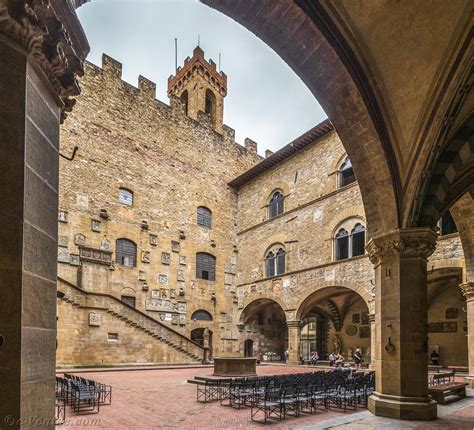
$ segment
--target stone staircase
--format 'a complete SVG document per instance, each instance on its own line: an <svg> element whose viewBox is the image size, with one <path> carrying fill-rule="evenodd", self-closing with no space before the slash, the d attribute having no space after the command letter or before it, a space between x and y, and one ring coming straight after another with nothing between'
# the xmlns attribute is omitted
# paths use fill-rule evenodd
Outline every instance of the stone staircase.
<svg viewBox="0 0 474 430"><path fill-rule="evenodd" d="M63 279L58 276L58 298L68 303L73 306L80 308L94 309L104 311L116 318L121 320L128 325L149 335L155 342L159 342L173 348L188 358L190 363L200 362L204 362L206 358L206 350L200 345L183 335L141 311L123 302L119 299L111 295L86 291Z"/></svg>

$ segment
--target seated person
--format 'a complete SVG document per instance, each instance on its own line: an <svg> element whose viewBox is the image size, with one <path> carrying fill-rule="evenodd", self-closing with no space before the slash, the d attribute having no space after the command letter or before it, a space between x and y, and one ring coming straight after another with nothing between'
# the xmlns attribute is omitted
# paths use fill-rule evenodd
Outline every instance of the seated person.
<svg viewBox="0 0 474 430"><path fill-rule="evenodd" d="M319 356L317 351L312 351L310 357L310 364L312 365L316 365L317 361L319 360Z"/></svg>
<svg viewBox="0 0 474 430"><path fill-rule="evenodd" d="M439 365L439 357L440 357L438 353L437 353L434 349L430 355L431 364L434 365Z"/></svg>
<svg viewBox="0 0 474 430"><path fill-rule="evenodd" d="M335 360L335 365L338 366L342 366L344 363L344 357L342 353L338 354L337 353Z"/></svg>
<svg viewBox="0 0 474 430"><path fill-rule="evenodd" d="M332 366L335 364L336 359L336 355L335 353L331 353L329 356L329 363L330 361L329 365Z"/></svg>

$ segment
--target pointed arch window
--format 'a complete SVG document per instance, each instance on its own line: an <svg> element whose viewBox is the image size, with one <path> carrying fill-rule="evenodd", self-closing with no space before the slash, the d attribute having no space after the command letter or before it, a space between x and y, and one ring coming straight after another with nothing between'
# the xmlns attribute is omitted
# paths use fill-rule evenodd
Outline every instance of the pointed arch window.
<svg viewBox="0 0 474 430"><path fill-rule="evenodd" d="M351 233L351 257L362 255L365 253L365 228L361 223L356 224Z"/></svg>
<svg viewBox="0 0 474 430"><path fill-rule="evenodd" d="M335 240L336 238L336 260L340 260L345 259L349 257L349 235L348 231L343 228L341 228L336 235Z"/></svg>
<svg viewBox="0 0 474 430"><path fill-rule="evenodd" d="M356 181L355 173L354 172L350 159L347 157L341 166L339 170L339 188L343 187L352 183Z"/></svg>
<svg viewBox="0 0 474 430"><path fill-rule="evenodd" d="M284 196L282 192L280 191L275 191L272 195L272 196L269 203L269 218L272 218L283 213L284 209Z"/></svg>
<svg viewBox="0 0 474 430"><path fill-rule="evenodd" d="M265 258L265 267L266 277L271 277L281 275L285 273L286 267L286 258L285 251L283 247L276 247L268 251Z"/></svg>
<svg viewBox="0 0 474 430"><path fill-rule="evenodd" d="M265 260L266 270L266 277L271 277L275 276L275 256L274 254L271 250L266 256Z"/></svg>
<svg viewBox="0 0 474 430"><path fill-rule="evenodd" d="M136 262L137 248L135 243L130 240L126 239L116 239L116 263L125 266L132 267L136 267Z"/></svg>
<svg viewBox="0 0 474 430"><path fill-rule="evenodd" d="M341 260L358 256L365 254L365 226L356 220L352 219L344 222L335 235L335 260Z"/></svg>

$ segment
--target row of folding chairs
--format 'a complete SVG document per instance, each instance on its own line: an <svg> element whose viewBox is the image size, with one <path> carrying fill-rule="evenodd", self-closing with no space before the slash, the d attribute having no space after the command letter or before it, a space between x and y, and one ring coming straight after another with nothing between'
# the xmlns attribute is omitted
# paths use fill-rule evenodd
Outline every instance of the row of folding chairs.
<svg viewBox="0 0 474 430"><path fill-rule="evenodd" d="M344 383L348 378L349 374L331 373L322 371L308 374L284 375L279 375L267 377L241 379L233 380L227 383L226 389L221 391L225 396L220 396L221 404L239 408L243 406L250 406L253 398L273 388L283 388L297 386L305 386L309 385L325 387L332 386L338 386Z"/></svg>
<svg viewBox="0 0 474 430"><path fill-rule="evenodd" d="M100 405L110 405L112 401L112 386L93 380L81 377L77 375L64 373L64 377L65 379L73 381L78 385L91 391L98 394L98 397Z"/></svg>
<svg viewBox="0 0 474 430"><path fill-rule="evenodd" d="M73 411L78 414L88 414L99 413L100 405L110 405L112 397L112 386L104 384L72 374L64 374L64 378L56 377L56 397L57 409L56 416L58 424L65 421L66 405L70 405Z"/></svg>
<svg viewBox="0 0 474 430"><path fill-rule="evenodd" d="M304 385L285 386L277 387L273 386L266 390L263 394L255 393L254 397L248 397L251 409L251 417L252 421L264 423L271 419L275 419L280 420L284 419L289 415L294 416L298 416L302 413L313 413L327 411L333 409L337 409L345 411L350 410L355 410L359 407L366 408L369 396L373 393L374 389L373 380L370 378L365 378L358 381L347 380L345 383L334 386L328 385L325 386L308 384Z"/></svg>

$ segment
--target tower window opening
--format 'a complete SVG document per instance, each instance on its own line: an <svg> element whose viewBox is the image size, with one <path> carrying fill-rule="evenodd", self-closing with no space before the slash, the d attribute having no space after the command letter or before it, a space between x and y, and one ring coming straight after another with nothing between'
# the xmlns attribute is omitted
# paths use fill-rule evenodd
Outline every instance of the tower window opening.
<svg viewBox="0 0 474 430"><path fill-rule="evenodd" d="M180 99L184 106L185 110L185 114L188 115L188 91L186 90L181 94Z"/></svg>
<svg viewBox="0 0 474 430"><path fill-rule="evenodd" d="M211 122L213 126L215 126L216 110L216 98L214 94L210 89L206 90L205 99L205 111L211 118Z"/></svg>

